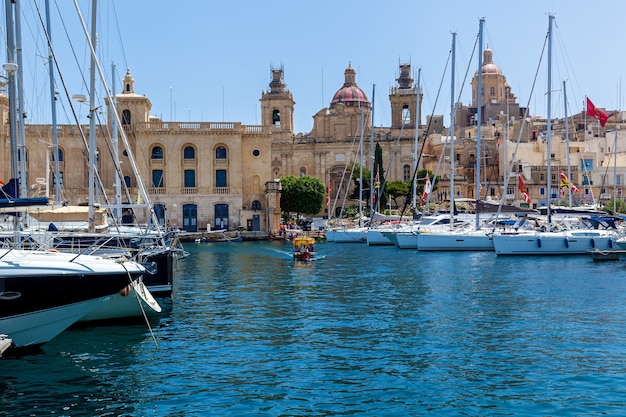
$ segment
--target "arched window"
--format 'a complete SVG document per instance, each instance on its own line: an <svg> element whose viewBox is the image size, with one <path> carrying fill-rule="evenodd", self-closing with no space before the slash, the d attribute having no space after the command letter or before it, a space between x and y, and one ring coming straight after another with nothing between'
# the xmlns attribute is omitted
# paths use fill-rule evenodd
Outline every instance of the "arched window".
<svg viewBox="0 0 626 417"><path fill-rule="evenodd" d="M216 159L227 159L227 152L225 147L221 146L220 146L216 148Z"/></svg>
<svg viewBox="0 0 626 417"><path fill-rule="evenodd" d="M164 154L163 149L161 146L156 146L152 148L151 157L151 159L156 159L161 160L164 158Z"/></svg>
<svg viewBox="0 0 626 417"><path fill-rule="evenodd" d="M122 125L130 125L131 123L131 114L130 110L126 109L122 111L122 121L121 119Z"/></svg>
<svg viewBox="0 0 626 417"><path fill-rule="evenodd" d="M272 113L272 124L277 125L275 126L280 126L281 119L279 110L275 109Z"/></svg>
<svg viewBox="0 0 626 417"><path fill-rule="evenodd" d="M132 186L131 177L129 176L124 176L124 182L126 187L129 188Z"/></svg>
<svg viewBox="0 0 626 417"><path fill-rule="evenodd" d="M191 146L186 146L184 149L184 159L186 160L190 160L195 159L195 149Z"/></svg>
<svg viewBox="0 0 626 417"><path fill-rule="evenodd" d="M411 177L411 168L409 164L403 166L403 179L404 181L408 181Z"/></svg>
<svg viewBox="0 0 626 417"><path fill-rule="evenodd" d="M59 158L58 159L59 162L63 162L64 160L64 153L62 149L58 148L57 150ZM55 151L54 148L51 152L51 159L53 162L56 161L55 155Z"/></svg>
<svg viewBox="0 0 626 417"><path fill-rule="evenodd" d="M305 176L306 174L306 167L301 167L300 170L300 176Z"/></svg>
<svg viewBox="0 0 626 417"><path fill-rule="evenodd" d="M410 109L408 105L403 105L402 110L402 121L407 123L411 121L411 118Z"/></svg>
<svg viewBox="0 0 626 417"><path fill-rule="evenodd" d="M260 201L256 200L252 202L252 210L255 211L261 210L261 205Z"/></svg>

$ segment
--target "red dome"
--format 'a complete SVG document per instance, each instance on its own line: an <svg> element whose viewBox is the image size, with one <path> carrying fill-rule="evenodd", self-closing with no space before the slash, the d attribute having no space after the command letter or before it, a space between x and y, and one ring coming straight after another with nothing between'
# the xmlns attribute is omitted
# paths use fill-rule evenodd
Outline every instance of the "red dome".
<svg viewBox="0 0 626 417"><path fill-rule="evenodd" d="M368 106L369 102L365 94L358 86L355 81L356 73L350 64L344 73L345 79L344 85L335 93L331 102L331 107L341 103L342 104L350 106Z"/></svg>
<svg viewBox="0 0 626 417"><path fill-rule="evenodd" d="M354 85L355 86L345 86L338 90L333 97L331 104L331 106L338 103L348 104L355 103L364 103L369 102L365 94L358 86Z"/></svg>

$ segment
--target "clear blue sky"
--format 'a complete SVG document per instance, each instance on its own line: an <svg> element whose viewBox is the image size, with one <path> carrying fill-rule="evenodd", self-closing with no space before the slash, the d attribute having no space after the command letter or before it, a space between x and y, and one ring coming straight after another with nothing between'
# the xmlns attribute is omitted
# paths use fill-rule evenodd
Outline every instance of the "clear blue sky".
<svg viewBox="0 0 626 417"><path fill-rule="evenodd" d="M451 46L452 32L457 32L457 91L463 86L461 101L469 105L471 87L468 81L462 86L465 72L475 73L477 60L471 56L481 16L485 18L484 40L522 106L530 102L531 114L546 115L546 71L544 58L532 98L531 88L548 28L548 13L555 16L553 67L553 117L563 117L562 81L567 81L568 113L582 111L585 94L599 107L618 110L624 107L622 79L626 70L624 47L626 40L626 0L607 0L595 2L577 0L481 1L337 1L232 1L98 0L98 54L109 85L112 62L117 66L118 92L127 67L135 78L135 91L148 97L153 104L152 113L166 121L228 121L260 125L260 96L271 80L270 67L284 66L286 83L295 100L295 131L308 133L313 126L312 116L330 103L332 96L343 85L345 69L350 62L357 72L357 82L370 98L375 83L375 125L390 125L388 93L398 75L398 64L410 62L414 71L421 67L424 92L423 114L449 114L450 80L446 73L437 107L433 109ZM46 60L47 54L35 3L45 12L44 0L29 1L21 0L25 90L29 123L50 123ZM69 94L87 94L89 55L73 0L50 0L54 47ZM60 100L58 123L72 123L67 105ZM91 1L77 1L89 28L91 18ZM82 122L86 122L87 106L78 106ZM6 18L2 9L2 30Z"/></svg>

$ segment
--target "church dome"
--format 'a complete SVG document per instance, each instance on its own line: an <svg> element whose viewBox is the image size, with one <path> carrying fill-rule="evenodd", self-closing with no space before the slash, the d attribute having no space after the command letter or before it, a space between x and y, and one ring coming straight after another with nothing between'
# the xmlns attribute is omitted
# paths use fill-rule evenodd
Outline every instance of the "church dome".
<svg viewBox="0 0 626 417"><path fill-rule="evenodd" d="M493 61L492 55L492 51L488 48L484 50L483 57L482 74L493 74L502 75L502 71L498 67Z"/></svg>
<svg viewBox="0 0 626 417"><path fill-rule="evenodd" d="M358 86L355 81L356 73L349 63L349 67L344 71L345 81L343 85L334 95L330 106L331 108L338 104L343 104L349 106L369 106L369 102L366 95Z"/></svg>

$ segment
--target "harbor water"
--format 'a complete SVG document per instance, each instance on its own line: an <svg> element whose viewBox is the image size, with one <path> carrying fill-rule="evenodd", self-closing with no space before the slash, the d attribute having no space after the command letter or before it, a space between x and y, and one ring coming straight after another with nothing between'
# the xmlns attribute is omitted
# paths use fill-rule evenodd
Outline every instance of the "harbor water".
<svg viewBox="0 0 626 417"><path fill-rule="evenodd" d="M0 416L462 416L573 416L624 415L626 403L626 260L595 262L591 256L559 257L498 257L493 253L421 253L389 247L369 247L364 244L320 243L315 261L293 261L290 246L272 242L185 244L190 256L179 263L173 299L160 299L165 312L150 318L151 327L141 323L70 329L36 351L0 359Z"/></svg>

